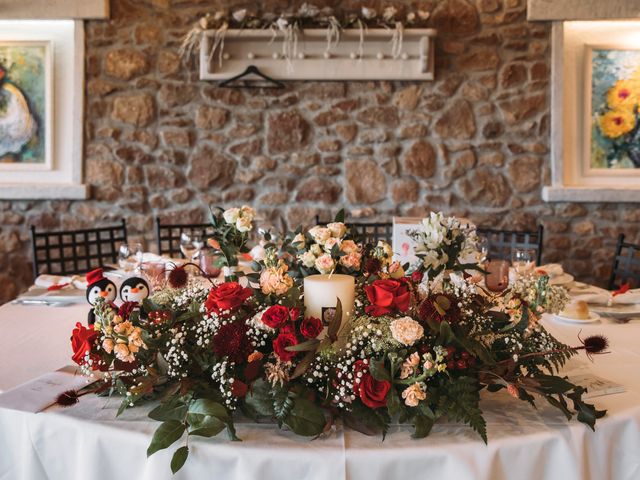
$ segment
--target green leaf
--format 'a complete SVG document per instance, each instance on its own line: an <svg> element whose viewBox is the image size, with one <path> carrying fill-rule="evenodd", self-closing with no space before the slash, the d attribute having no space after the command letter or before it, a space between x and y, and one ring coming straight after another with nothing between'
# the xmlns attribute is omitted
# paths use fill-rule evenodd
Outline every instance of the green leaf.
<svg viewBox="0 0 640 480"><path fill-rule="evenodd" d="M185 431L186 427L182 422L175 420L168 420L160 425L155 431L150 445L147 450L147 457L160 450L167 448L172 444L180 439Z"/></svg>
<svg viewBox="0 0 640 480"><path fill-rule="evenodd" d="M310 339L310 340L294 345L286 347L285 350L292 352L315 351L321 340L315 339Z"/></svg>
<svg viewBox="0 0 640 480"><path fill-rule="evenodd" d="M285 417L284 422L289 428L297 434L303 436L316 436L322 433L326 422L324 414L320 407L305 398L300 397L295 399L293 407L287 416Z"/></svg>
<svg viewBox="0 0 640 480"><path fill-rule="evenodd" d="M412 435L412 437L417 439L424 438L428 436L434 424L434 420L425 416L421 414L417 414L415 417L414 422L415 431Z"/></svg>
<svg viewBox="0 0 640 480"><path fill-rule="evenodd" d="M292 380L299 377L305 373L309 368L313 362L315 358L316 354L316 350L315 349L307 352L307 354L303 358L297 365L290 377Z"/></svg>
<svg viewBox="0 0 640 480"><path fill-rule="evenodd" d="M371 374L375 380L382 381L391 381L390 373L385 366L384 359L377 360L375 359L370 359L369 365L369 369Z"/></svg>
<svg viewBox="0 0 640 480"><path fill-rule="evenodd" d="M345 213L344 209L340 209L336 215L334 219L334 222L339 222L344 223L345 217Z"/></svg>
<svg viewBox="0 0 640 480"><path fill-rule="evenodd" d="M206 398L200 398L191 402L188 409L188 413L191 415L209 415L217 418L226 423L230 421L231 419L228 412L224 406L217 402Z"/></svg>
<svg viewBox="0 0 640 480"><path fill-rule="evenodd" d="M384 409L371 409L363 405L359 402L352 403L352 411L344 414L343 419L346 426L366 435L373 435L382 434L384 438L389 426L390 420Z"/></svg>
<svg viewBox="0 0 640 480"><path fill-rule="evenodd" d="M456 337L447 321L441 321L439 331L437 339L437 344L442 345L446 345L451 343L456 340Z"/></svg>
<svg viewBox="0 0 640 480"><path fill-rule="evenodd" d="M225 423L216 417L208 415L188 414L187 417L187 421L190 426L188 433L190 435L194 435L206 437L212 437L220 433L225 427Z"/></svg>
<svg viewBox="0 0 640 480"><path fill-rule="evenodd" d="M159 421L176 420L180 421L184 420L187 410L187 404L173 400L163 403L149 412L148 417L154 420Z"/></svg>
<svg viewBox="0 0 640 480"><path fill-rule="evenodd" d="M391 417L401 416L405 413L405 409L403 404L400 399L400 397L396 389L392 387L389 391L387 395L387 406L389 413Z"/></svg>
<svg viewBox="0 0 640 480"><path fill-rule="evenodd" d="M172 458L171 463L171 469L173 474L179 471L183 466L188 458L189 450L187 446L182 446L176 450Z"/></svg>
<svg viewBox="0 0 640 480"><path fill-rule="evenodd" d="M265 380L259 379L253 383L251 391L245 396L244 401L246 405L254 411L258 415L267 417L271 417L275 415L273 404L273 399L270 393L271 387Z"/></svg>
<svg viewBox="0 0 640 480"><path fill-rule="evenodd" d="M327 334L332 343L337 340L338 331L339 332L342 320L342 305L340 300L337 296L336 308L334 317L328 327Z"/></svg>

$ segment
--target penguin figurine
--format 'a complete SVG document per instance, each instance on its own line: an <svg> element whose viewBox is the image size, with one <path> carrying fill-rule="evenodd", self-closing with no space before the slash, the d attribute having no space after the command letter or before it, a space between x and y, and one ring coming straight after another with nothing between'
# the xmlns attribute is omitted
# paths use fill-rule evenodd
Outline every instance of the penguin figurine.
<svg viewBox="0 0 640 480"><path fill-rule="evenodd" d="M146 280L140 277L130 277L121 284L120 291L120 297L123 302L134 302L142 306L142 301L148 297L150 293L149 286Z"/></svg>
<svg viewBox="0 0 640 480"><path fill-rule="evenodd" d="M88 285L86 291L86 298L88 302L92 307L88 315L88 325L90 326L95 323L95 314L94 307L98 299L102 298L106 302L113 304L117 296L117 287L112 281L104 277L102 268L94 269L86 275L86 280Z"/></svg>

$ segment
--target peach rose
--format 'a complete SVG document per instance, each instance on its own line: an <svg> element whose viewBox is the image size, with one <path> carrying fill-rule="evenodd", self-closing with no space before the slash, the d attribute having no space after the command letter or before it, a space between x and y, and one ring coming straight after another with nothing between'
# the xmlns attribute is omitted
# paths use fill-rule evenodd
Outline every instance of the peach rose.
<svg viewBox="0 0 640 480"><path fill-rule="evenodd" d="M327 224L327 227L331 233L332 236L337 238L341 238L345 236L346 234L346 229L347 231L345 224L341 222L335 222Z"/></svg>
<svg viewBox="0 0 640 480"><path fill-rule="evenodd" d="M414 407L418 405L420 401L426 399L426 393L424 389L422 384L417 382L410 386L405 389L402 393L402 398L405 399L405 404L410 407Z"/></svg>
<svg viewBox="0 0 640 480"><path fill-rule="evenodd" d="M332 238L327 239L324 244L324 248L326 252L331 252L331 251L335 245L339 245L340 243L340 239L334 237L330 237Z"/></svg>
<svg viewBox="0 0 640 480"><path fill-rule="evenodd" d="M400 374L400 379L405 379L414 374L416 369L420 362L420 355L416 352L412 353L403 363L401 367Z"/></svg>
<svg viewBox="0 0 640 480"><path fill-rule="evenodd" d="M323 254L316 259L315 263L315 267L319 272L323 274L327 274L334 270L335 266L335 262L329 254Z"/></svg>
<svg viewBox="0 0 640 480"><path fill-rule="evenodd" d="M134 355L130 351L127 345L123 343L117 343L114 348L114 353L118 359L124 362L133 362L135 359Z"/></svg>
<svg viewBox="0 0 640 480"><path fill-rule="evenodd" d="M402 317L391 322L390 328L393 338L404 345L410 346L424 336L424 328L416 321L409 317Z"/></svg>
<svg viewBox="0 0 640 480"><path fill-rule="evenodd" d="M359 252L359 248L357 244L352 240L344 240L341 244L341 251L347 254L358 252Z"/></svg>
<svg viewBox="0 0 640 480"><path fill-rule="evenodd" d="M315 226L309 230L309 234L313 237L314 241L322 246L331 236L331 232L328 228L319 226Z"/></svg>
<svg viewBox="0 0 640 480"><path fill-rule="evenodd" d="M354 270L359 269L361 260L361 254L357 252L353 252L340 258L340 264L347 268Z"/></svg>
<svg viewBox="0 0 640 480"><path fill-rule="evenodd" d="M111 353L113 350L115 345L113 340L109 338L105 338L102 343L102 347L105 351L107 353Z"/></svg>

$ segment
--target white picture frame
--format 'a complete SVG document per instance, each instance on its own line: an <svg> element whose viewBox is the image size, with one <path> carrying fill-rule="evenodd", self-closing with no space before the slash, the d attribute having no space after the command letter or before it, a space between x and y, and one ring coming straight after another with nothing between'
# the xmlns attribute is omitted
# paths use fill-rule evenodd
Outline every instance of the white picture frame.
<svg viewBox="0 0 640 480"><path fill-rule="evenodd" d="M51 138L49 144L51 149L50 160L46 168L37 169L26 167L0 169L0 200L25 199L87 199L89 193L87 185L83 184L83 132L84 110L84 26L82 20L0 20L0 42L49 42L52 66L50 70L52 76L51 83Z"/></svg>
<svg viewBox="0 0 640 480"><path fill-rule="evenodd" d="M590 107L585 104L586 93L587 45L614 45L619 48L636 49L640 38L638 31L638 22L616 21L571 21L566 22L554 22L552 28L551 126L551 184L542 188L542 199L549 202L640 202L640 177L633 175L616 174L591 171L585 167L585 155L590 154L585 136L590 124Z"/></svg>
<svg viewBox="0 0 640 480"><path fill-rule="evenodd" d="M413 230L421 230L423 217L393 217L392 244L393 256L393 260L399 262L403 265L409 263L411 267L420 260L414 253L415 245L415 241L409 236L409 232Z"/></svg>
<svg viewBox="0 0 640 480"><path fill-rule="evenodd" d="M43 153L44 158L42 163L6 163L0 162L0 174L10 171L26 172L35 171L52 170L53 166L53 107L53 46L51 41L6 41L0 40L0 50L4 47L9 47L44 48L44 57L43 61L44 69L44 111L40 120L44 126L44 135L41 141L44 143Z"/></svg>

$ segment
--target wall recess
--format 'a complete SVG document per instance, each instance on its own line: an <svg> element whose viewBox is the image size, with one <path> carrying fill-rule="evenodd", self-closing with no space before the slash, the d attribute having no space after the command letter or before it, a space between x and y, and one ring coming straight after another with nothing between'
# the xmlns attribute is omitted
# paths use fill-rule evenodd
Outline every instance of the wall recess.
<svg viewBox="0 0 640 480"><path fill-rule="evenodd" d="M306 29L299 32L295 41L285 41L281 35L275 35L271 30L231 29L226 31L222 42L216 42L216 30L205 30L202 36L200 50L200 80L224 80L243 72L248 65L254 65L263 73L274 79L289 80L418 80L429 81L434 79L434 43L436 29L404 29L400 38L396 29L367 29L363 34L357 29L341 30L339 40L328 43L326 29Z"/></svg>

